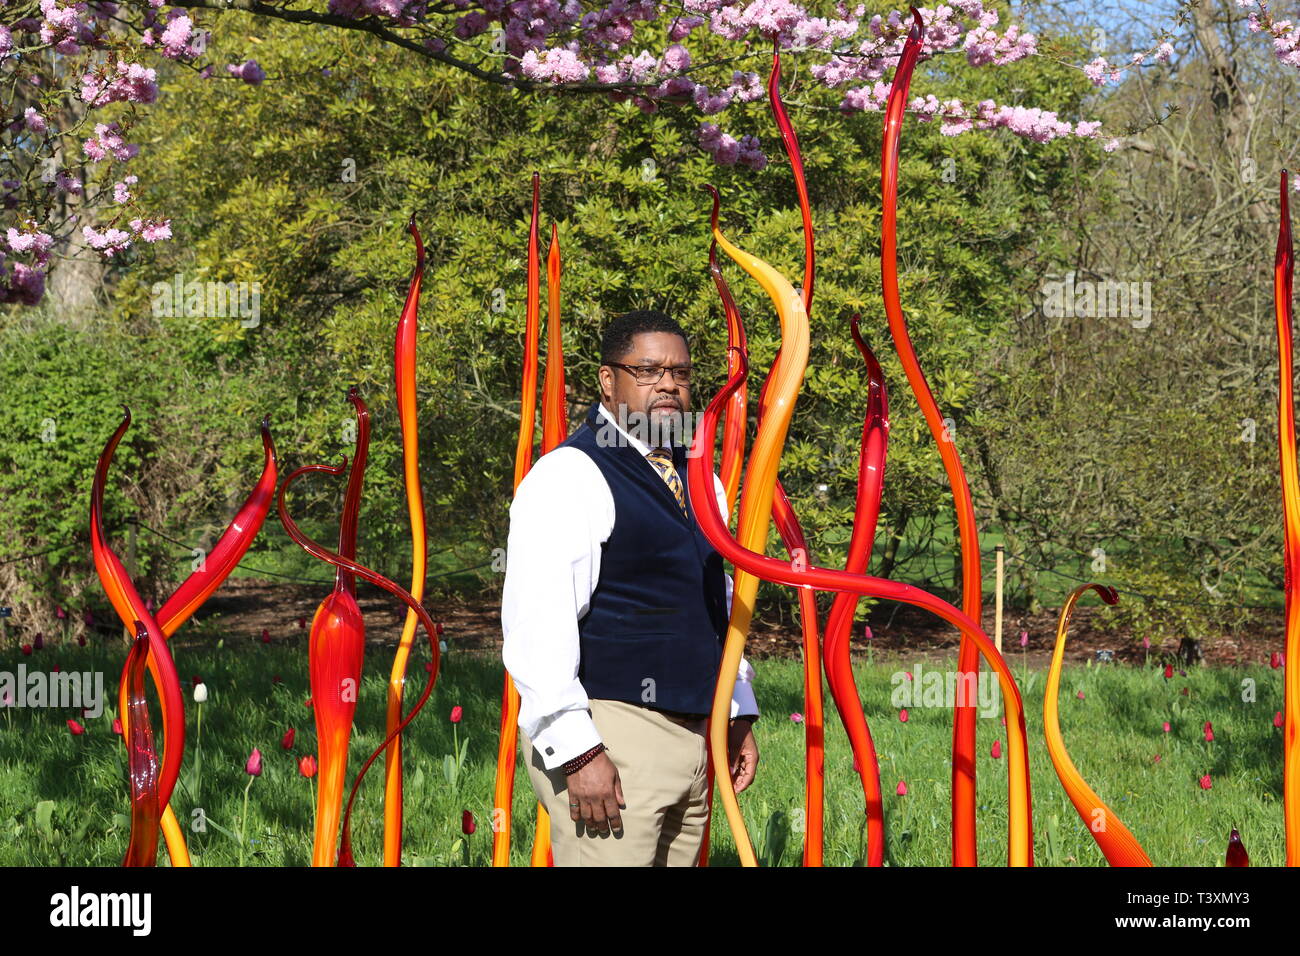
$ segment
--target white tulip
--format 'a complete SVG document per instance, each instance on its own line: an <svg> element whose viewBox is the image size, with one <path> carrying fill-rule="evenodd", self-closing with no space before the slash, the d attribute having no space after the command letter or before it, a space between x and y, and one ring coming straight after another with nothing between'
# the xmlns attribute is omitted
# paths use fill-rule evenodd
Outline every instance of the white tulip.
<svg viewBox="0 0 1300 956"><path fill-rule="evenodd" d="M208 695L207 687L205 683L200 682L195 685L193 693L193 698L195 702L200 704L206 702Z"/></svg>

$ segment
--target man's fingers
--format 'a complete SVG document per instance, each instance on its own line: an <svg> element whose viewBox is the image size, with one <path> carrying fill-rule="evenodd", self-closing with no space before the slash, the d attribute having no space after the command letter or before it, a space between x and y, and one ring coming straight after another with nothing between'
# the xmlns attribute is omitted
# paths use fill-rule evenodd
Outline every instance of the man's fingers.
<svg viewBox="0 0 1300 956"><path fill-rule="evenodd" d="M582 816L581 801L576 799L570 790L568 793L568 800L571 820L576 821L580 820Z"/></svg>
<svg viewBox="0 0 1300 956"><path fill-rule="evenodd" d="M612 793L606 800L604 806L604 810L610 831L617 833L622 830L621 816L615 798Z"/></svg>
<svg viewBox="0 0 1300 956"><path fill-rule="evenodd" d="M626 807L626 802L621 787L621 781L616 772L614 780L614 792L618 806L621 807Z"/></svg>

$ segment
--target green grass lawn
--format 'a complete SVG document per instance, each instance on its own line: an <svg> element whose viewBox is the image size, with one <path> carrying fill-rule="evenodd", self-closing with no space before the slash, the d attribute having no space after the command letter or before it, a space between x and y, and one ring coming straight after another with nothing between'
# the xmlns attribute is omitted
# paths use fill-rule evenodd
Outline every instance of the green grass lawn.
<svg viewBox="0 0 1300 956"><path fill-rule="evenodd" d="M1230 828L1239 827L1254 865L1283 864L1281 731L1272 722L1282 703L1281 669L1197 670L1167 681L1154 663L1149 668L1071 667L1062 681L1062 728L1079 771L1133 832L1156 865L1221 865ZM178 668L186 684L188 740L185 766L172 805L185 827L206 819L206 831L187 834L195 865L236 865L245 783L244 764L254 746L263 752L263 772L252 784L248 802L246 864L302 867L310 858L314 784L298 775L298 757L316 750L304 648L240 642L237 646L177 649ZM0 720L0 865L118 865L129 833L124 747L111 730L123 649L116 649L105 669L106 710L75 737L65 724L77 711L7 707ZM498 660L457 653L453 646L428 705L407 732L405 864L415 865L486 865L490 860L492 802L501 673ZM905 724L891 702L896 673L916 669L918 658L859 665L858 678L878 751L886 804L888 865L948 865L951 711L912 705ZM802 842L803 728L789 717L802 710L800 665L795 661L759 661L756 693L764 715L755 728L761 755L757 779L740 801L762 862L798 866ZM1095 866L1106 863L1053 774L1041 731L1044 672L1022 673L1014 652L1008 657L1026 692L1030 738L1036 864ZM862 861L863 795L837 715L827 712L825 864L845 867ZM999 716L979 720L979 849L981 864L1006 863L1006 735ZM382 739L384 686L391 654L370 649L357 715L350 774ZM382 762L363 782L353 829L358 865L378 865L381 856ZM93 666L89 650L72 646L23 657L9 651L1 668L84 670ZM524 865L531 840L534 798L521 762L516 780L512 858ZM734 845L719 804L715 806L712 864L737 865ZM188 698L192 674L201 674L211 694L202 708L201 771L196 773L196 705ZM465 748L464 762L453 782L445 758L455 752L449 711L461 704L465 718L454 728ZM460 834L462 810L473 812L478 830L466 839ZM289 726L297 728L293 750L283 751L280 740ZM1242 701L1245 680L1254 681L1256 702ZM1203 724L1212 720L1215 742L1204 742ZM426 675L419 661L412 666L412 682ZM1205 791L1197 781L1208 772L1214 785ZM1002 759L990 756L994 741L1001 741Z"/></svg>

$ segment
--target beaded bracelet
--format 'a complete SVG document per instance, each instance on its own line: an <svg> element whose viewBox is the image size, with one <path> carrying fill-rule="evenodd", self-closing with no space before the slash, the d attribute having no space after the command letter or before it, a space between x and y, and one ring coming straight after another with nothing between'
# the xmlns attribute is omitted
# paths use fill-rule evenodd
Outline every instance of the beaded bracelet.
<svg viewBox="0 0 1300 956"><path fill-rule="evenodd" d="M601 743L584 753L563 764L562 769L566 776L574 773L589 763L605 750L605 745Z"/></svg>

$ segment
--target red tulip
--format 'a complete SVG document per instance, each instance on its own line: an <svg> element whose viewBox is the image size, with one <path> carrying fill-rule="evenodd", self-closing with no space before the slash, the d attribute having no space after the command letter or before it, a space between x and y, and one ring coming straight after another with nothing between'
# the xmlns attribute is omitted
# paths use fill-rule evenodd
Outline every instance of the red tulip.
<svg viewBox="0 0 1300 956"><path fill-rule="evenodd" d="M457 705L452 708L450 715L450 721L453 723L458 723L462 720L463 708L459 705Z"/></svg>
<svg viewBox="0 0 1300 956"><path fill-rule="evenodd" d="M1166 665L1164 672L1164 677L1167 679L1171 679L1173 676L1173 669L1172 665Z"/></svg>
<svg viewBox="0 0 1300 956"><path fill-rule="evenodd" d="M1274 727L1280 728L1284 725L1283 714L1280 710L1275 715L1273 722Z"/></svg>
<svg viewBox="0 0 1300 956"><path fill-rule="evenodd" d="M282 748L287 750L292 748L295 737L295 728L289 727L285 734L283 736L281 743Z"/></svg>
<svg viewBox="0 0 1300 956"><path fill-rule="evenodd" d="M1181 694L1184 696L1189 696L1189 688L1183 687L1181 690Z"/></svg>
<svg viewBox="0 0 1300 956"><path fill-rule="evenodd" d="M313 707L313 699L310 697L305 700L304 705L309 708Z"/></svg>
<svg viewBox="0 0 1300 956"><path fill-rule="evenodd" d="M1153 762L1159 763L1162 758L1160 753L1154 754Z"/></svg>
<svg viewBox="0 0 1300 956"><path fill-rule="evenodd" d="M995 740L991 749L991 756L995 759L1000 759L1001 755L1001 746L999 740Z"/></svg>
<svg viewBox="0 0 1300 956"><path fill-rule="evenodd" d="M1214 739L1214 734L1212 729L1207 727L1207 728L1204 732L1204 738L1206 742L1213 742L1215 738Z"/></svg>
<svg viewBox="0 0 1300 956"><path fill-rule="evenodd" d="M1210 775L1208 773L1199 779L1199 786L1204 790L1210 790L1212 787L1212 783Z"/></svg>
<svg viewBox="0 0 1300 956"><path fill-rule="evenodd" d="M268 629L263 629L261 633L261 642L265 644L271 643L271 640Z"/></svg>
<svg viewBox="0 0 1300 956"><path fill-rule="evenodd" d="M913 673L909 671L905 671L906 679L913 682L914 678Z"/></svg>
<svg viewBox="0 0 1300 956"><path fill-rule="evenodd" d="M318 768L317 761L314 755L309 754L300 758L298 766L300 774L309 779L315 776Z"/></svg>
<svg viewBox="0 0 1300 956"><path fill-rule="evenodd" d="M476 824L472 812L465 809L462 813L462 833L468 835L473 834L476 829Z"/></svg>
<svg viewBox="0 0 1300 956"><path fill-rule="evenodd" d="M1163 723L1162 728L1164 733L1169 733L1171 730L1171 724L1167 721Z"/></svg>
<svg viewBox="0 0 1300 956"><path fill-rule="evenodd" d="M899 796L904 796L908 794L908 789L904 781L900 781L896 789L896 794Z"/></svg>
<svg viewBox="0 0 1300 956"><path fill-rule="evenodd" d="M85 647L87 642L84 634L80 634L77 639L79 646Z"/></svg>
<svg viewBox="0 0 1300 956"><path fill-rule="evenodd" d="M271 679L273 685L277 685L283 682L279 674L274 674Z"/></svg>
<svg viewBox="0 0 1300 956"><path fill-rule="evenodd" d="M121 736L123 732L120 718L114 718L112 726L112 732L116 735Z"/></svg>
<svg viewBox="0 0 1300 956"><path fill-rule="evenodd" d="M34 650L41 650L44 646L43 634L39 631L35 636L33 643Z"/></svg>
<svg viewBox="0 0 1300 956"><path fill-rule="evenodd" d="M32 645L28 644L24 644L21 649L23 656L31 656L33 651Z"/></svg>
<svg viewBox="0 0 1300 956"><path fill-rule="evenodd" d="M1282 654L1276 651L1271 653L1270 658L1270 668L1277 669L1281 667L1284 659Z"/></svg>
<svg viewBox="0 0 1300 956"><path fill-rule="evenodd" d="M1239 831L1235 827L1231 831L1226 856L1225 867L1249 867L1249 857L1240 837Z"/></svg>
<svg viewBox="0 0 1300 956"><path fill-rule="evenodd" d="M88 609L84 614L83 620L87 628L93 628L95 624L95 618L93 612Z"/></svg>
<svg viewBox="0 0 1300 956"><path fill-rule="evenodd" d="M262 768L262 757L260 751L255 747L246 763L245 772L252 776L260 776Z"/></svg>
<svg viewBox="0 0 1300 956"><path fill-rule="evenodd" d="M427 673L432 673L433 669L433 662L426 662L424 666Z"/></svg>
<svg viewBox="0 0 1300 956"><path fill-rule="evenodd" d="M74 719L67 719L67 725L71 733L75 736L83 735L85 732L85 728Z"/></svg>
<svg viewBox="0 0 1300 956"><path fill-rule="evenodd" d="M60 606L56 606L56 618L61 619L65 619L67 615L64 609Z"/></svg>
<svg viewBox="0 0 1300 956"><path fill-rule="evenodd" d="M58 673L62 670L61 669L60 665L55 664L52 669L54 673Z"/></svg>
<svg viewBox="0 0 1300 956"><path fill-rule="evenodd" d="M901 722L906 723L908 720L908 712L906 708L904 708L899 711L898 718Z"/></svg>
<svg viewBox="0 0 1300 956"><path fill-rule="evenodd" d="M307 619L304 617L300 617L298 620L298 625L300 629L305 629L307 626Z"/></svg>

